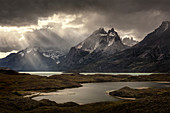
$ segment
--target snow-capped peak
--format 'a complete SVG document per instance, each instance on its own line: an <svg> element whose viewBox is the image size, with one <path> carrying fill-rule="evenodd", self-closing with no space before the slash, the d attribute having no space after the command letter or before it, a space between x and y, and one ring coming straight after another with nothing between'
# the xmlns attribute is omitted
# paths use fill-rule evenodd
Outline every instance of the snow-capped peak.
<svg viewBox="0 0 170 113"><path fill-rule="evenodd" d="M117 43L118 40L118 43L122 41L121 40L118 34L114 29L115 28L111 28L107 33L104 29L105 28L100 28L97 30L89 37L82 42L80 43L76 46L75 47L76 49L80 49L87 52L92 53L94 51L101 51L106 49L104 48L112 48L113 44L114 46L116 42ZM119 43L122 44L123 47L123 43Z"/></svg>
<svg viewBox="0 0 170 113"><path fill-rule="evenodd" d="M24 50L23 51L23 52L28 54L32 52L42 51L41 50L43 49L39 47L29 47Z"/></svg>
<svg viewBox="0 0 170 113"><path fill-rule="evenodd" d="M33 56L37 57L44 56L42 57L50 58L55 61L58 62L59 62L61 56L62 57L65 55L63 53L54 49L48 49L37 47L29 47L23 50L18 52L18 54L22 57L27 57L25 56L30 57L35 57Z"/></svg>
<svg viewBox="0 0 170 113"><path fill-rule="evenodd" d="M22 57L26 55L34 53L33 54L35 55L36 52L41 50L40 49L39 47L29 47L23 50L18 52L18 54L22 56Z"/></svg>

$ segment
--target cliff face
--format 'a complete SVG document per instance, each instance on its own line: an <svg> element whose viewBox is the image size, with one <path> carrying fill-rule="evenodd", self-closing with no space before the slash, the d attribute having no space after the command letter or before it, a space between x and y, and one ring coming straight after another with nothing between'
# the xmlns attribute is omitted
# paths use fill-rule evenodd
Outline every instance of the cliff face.
<svg viewBox="0 0 170 113"><path fill-rule="evenodd" d="M84 67L79 70L79 71L98 72L169 72L170 68L170 22L163 22L160 27L159 27L154 31L146 36L143 41L142 41L136 45L128 49L118 53L114 55L110 55L109 57L100 59L93 64L84 66Z"/></svg>
<svg viewBox="0 0 170 113"><path fill-rule="evenodd" d="M127 48L122 42L118 34L113 28L107 32L102 28L99 29L92 33L93 34L86 39L85 40L74 47L71 48L65 60L61 63L61 67L65 69L76 68L78 68L84 65L86 65L95 62L95 61L108 56L112 54L114 54Z"/></svg>

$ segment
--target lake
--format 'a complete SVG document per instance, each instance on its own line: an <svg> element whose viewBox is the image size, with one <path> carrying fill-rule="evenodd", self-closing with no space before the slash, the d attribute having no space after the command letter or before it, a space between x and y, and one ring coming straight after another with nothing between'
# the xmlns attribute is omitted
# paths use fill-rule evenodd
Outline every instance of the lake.
<svg viewBox="0 0 170 113"><path fill-rule="evenodd" d="M81 104L85 104L98 102L107 101L116 101L120 99L118 99L110 96L105 92L112 90L116 90L126 86L133 88L150 87L155 87L159 88L164 87L170 87L170 83L165 83L147 82L105 82L103 83L86 83L82 84L83 86L84 87L74 88L67 89L61 90L59 90L55 92L46 93L42 93L42 95L35 97L32 99L38 100L45 99L49 99L49 100L57 102L57 103L74 102Z"/></svg>
<svg viewBox="0 0 170 113"><path fill-rule="evenodd" d="M63 72L18 72L21 73L27 73L32 75L36 75L45 76L58 75L63 74Z"/></svg>
<svg viewBox="0 0 170 113"><path fill-rule="evenodd" d="M81 73L79 74L88 75L93 75L97 74L110 75L130 75L134 76L143 75L150 75L155 73ZM47 76L55 75L66 74L70 74L70 73L56 72L19 72L22 73L28 73L34 75ZM158 72L157 74L159 74Z"/></svg>

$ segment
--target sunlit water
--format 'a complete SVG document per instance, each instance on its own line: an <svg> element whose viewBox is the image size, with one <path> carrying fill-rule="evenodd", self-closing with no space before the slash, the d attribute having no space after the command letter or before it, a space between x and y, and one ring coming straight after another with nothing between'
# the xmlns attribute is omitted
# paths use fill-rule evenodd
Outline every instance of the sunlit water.
<svg viewBox="0 0 170 113"><path fill-rule="evenodd" d="M57 75L64 74L61 72L19 72L22 73L27 73L32 75L36 75L45 76Z"/></svg>
<svg viewBox="0 0 170 113"><path fill-rule="evenodd" d="M155 73L81 73L79 74L88 75L93 75L97 74L110 75L130 75L134 76L143 75L150 75ZM47 76L56 75L65 74L62 72L19 72L22 73L28 73L34 75ZM69 74L68 72L67 74Z"/></svg>
<svg viewBox="0 0 170 113"><path fill-rule="evenodd" d="M128 86L132 88L150 87L170 87L170 83L165 83L147 82L107 82L103 83L87 83L83 84L82 83L83 87L75 88L66 89L62 90L59 90L55 92L48 93L44 93L43 95L35 97L32 99L39 100L44 99L48 99L55 102L60 103L71 102L69 101L75 102L81 104L93 103L97 102L108 101L116 101L120 99L118 99L110 96L105 92L112 90L116 90L126 86Z"/></svg>

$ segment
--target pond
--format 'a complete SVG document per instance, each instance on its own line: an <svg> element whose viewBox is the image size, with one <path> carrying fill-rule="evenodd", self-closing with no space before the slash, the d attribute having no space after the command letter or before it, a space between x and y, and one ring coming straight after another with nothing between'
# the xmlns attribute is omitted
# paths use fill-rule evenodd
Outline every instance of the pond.
<svg viewBox="0 0 170 113"><path fill-rule="evenodd" d="M83 86L84 87L74 88L70 88L62 90L59 90L55 92L46 93L42 93L42 95L35 97L32 99L39 100L44 99L48 99L57 103L74 102L81 104L85 104L98 102L107 101L115 101L119 100L119 99L109 96L107 92L111 90L116 90L126 86L133 88L153 87L161 88L162 87L170 87L170 83L165 83L147 82L106 82L102 83L86 83L82 84Z"/></svg>

